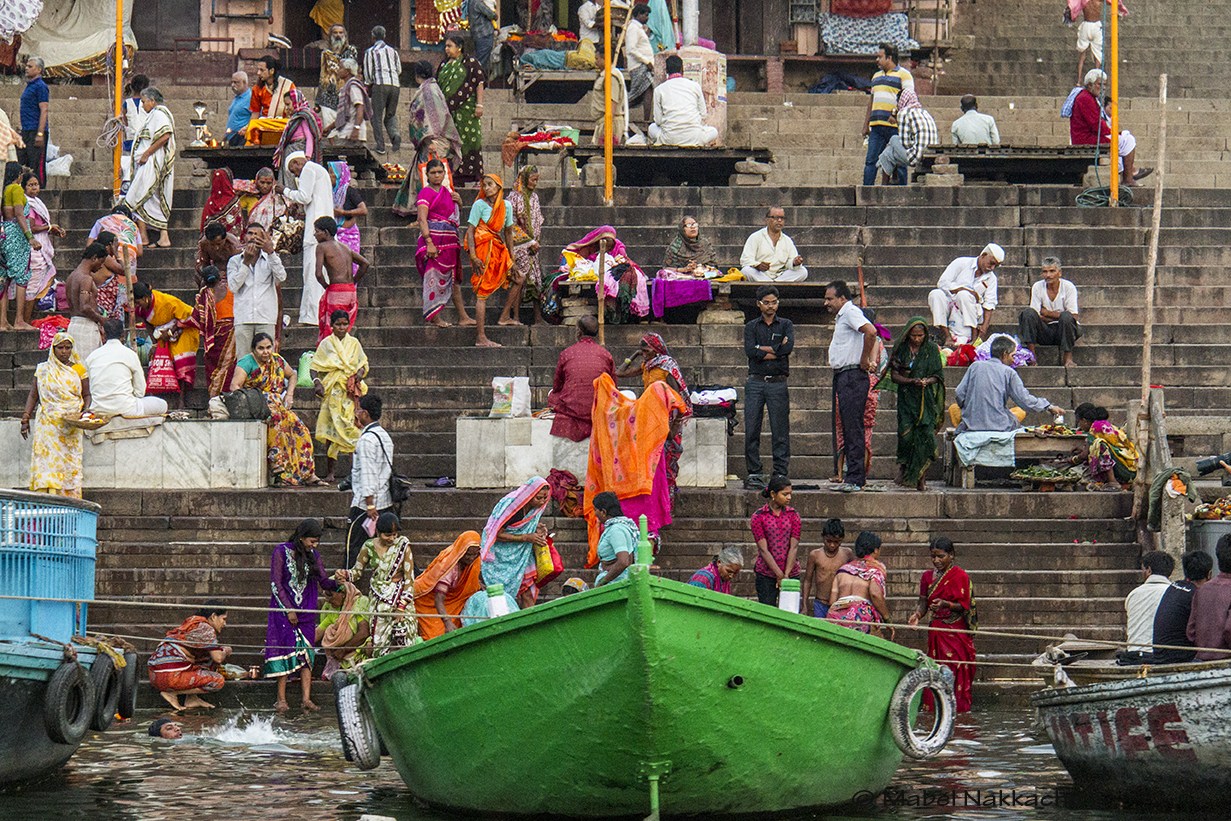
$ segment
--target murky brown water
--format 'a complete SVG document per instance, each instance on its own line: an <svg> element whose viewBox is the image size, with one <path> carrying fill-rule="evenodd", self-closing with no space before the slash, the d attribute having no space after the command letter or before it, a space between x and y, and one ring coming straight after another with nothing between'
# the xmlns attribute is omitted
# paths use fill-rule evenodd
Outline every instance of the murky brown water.
<svg viewBox="0 0 1231 821"><path fill-rule="evenodd" d="M408 821L439 821L445 817L416 806L387 758L375 771L362 771L342 758L333 713L274 717L272 713L220 709L215 715L185 717L185 738L175 743L149 738L145 729L157 713L141 710L135 720L90 737L62 774L35 786L0 795L0 818L36 821L83 818L113 821L268 819L356 819L365 812ZM1028 819L1040 821L1136 821L1190 818L1194 816L1127 813L1111 806L1079 806L1071 792L1072 782L1044 737L1033 730L1029 707L997 712L979 712L963 717L951 744L939 758L925 762L905 761L890 790L844 818L921 819Z"/></svg>

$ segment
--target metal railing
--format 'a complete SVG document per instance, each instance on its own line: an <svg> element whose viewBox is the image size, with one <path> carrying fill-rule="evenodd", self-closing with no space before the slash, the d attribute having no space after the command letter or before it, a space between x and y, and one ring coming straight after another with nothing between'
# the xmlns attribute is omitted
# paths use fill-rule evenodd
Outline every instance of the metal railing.
<svg viewBox="0 0 1231 821"><path fill-rule="evenodd" d="M93 598L99 507L92 503L44 494L0 489L0 595L89 600ZM25 638L31 633L66 642L75 634L84 633L86 626L86 606L67 602L0 600L0 638Z"/></svg>

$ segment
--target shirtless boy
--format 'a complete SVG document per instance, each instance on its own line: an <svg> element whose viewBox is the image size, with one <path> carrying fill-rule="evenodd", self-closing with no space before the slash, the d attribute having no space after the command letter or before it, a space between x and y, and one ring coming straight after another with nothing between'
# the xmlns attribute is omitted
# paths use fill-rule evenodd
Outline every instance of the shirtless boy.
<svg viewBox="0 0 1231 821"><path fill-rule="evenodd" d="M102 325L104 319L97 305L97 285L94 276L103 266L108 254L105 246L93 241L86 249L81 262L66 279L66 295L69 307L70 322L67 331L74 340L75 349L82 361L102 344Z"/></svg>
<svg viewBox="0 0 1231 821"><path fill-rule="evenodd" d="M368 260L336 240L337 222L332 216L321 216L314 222L314 235L317 241L315 277L326 290L319 304L320 333L318 344L333 332L328 318L336 310L345 310L348 314L353 328L357 315L356 283L364 276L370 266Z"/></svg>
<svg viewBox="0 0 1231 821"><path fill-rule="evenodd" d="M843 524L840 519L830 518L824 525L822 532L823 548L815 549L809 553L801 591L801 602L806 616L810 591L816 595L812 605L812 614L818 618L826 618L829 608L832 583L838 569L844 564L854 560L854 552L848 547L843 547L842 543L845 533Z"/></svg>

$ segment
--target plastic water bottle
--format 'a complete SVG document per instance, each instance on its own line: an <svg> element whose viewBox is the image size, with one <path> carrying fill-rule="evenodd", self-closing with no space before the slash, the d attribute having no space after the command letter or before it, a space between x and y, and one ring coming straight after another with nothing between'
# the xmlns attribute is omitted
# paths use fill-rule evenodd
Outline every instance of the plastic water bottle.
<svg viewBox="0 0 1231 821"><path fill-rule="evenodd" d="M796 579L784 579L781 583L778 605L778 609L788 612L798 614L800 609L800 602L801 598L800 589L800 582Z"/></svg>
<svg viewBox="0 0 1231 821"><path fill-rule="evenodd" d="M487 587L486 591L488 598L487 608L489 618L496 618L501 616L508 615L510 611L505 596L503 584L492 584Z"/></svg>

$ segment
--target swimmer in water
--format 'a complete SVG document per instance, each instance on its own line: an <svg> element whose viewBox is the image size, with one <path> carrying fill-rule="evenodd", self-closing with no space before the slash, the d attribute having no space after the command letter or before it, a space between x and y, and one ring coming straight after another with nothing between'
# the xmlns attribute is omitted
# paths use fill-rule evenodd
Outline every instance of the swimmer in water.
<svg viewBox="0 0 1231 821"><path fill-rule="evenodd" d="M151 723L148 732L149 736L156 738L160 738L170 740L177 740L183 738L182 725L167 718L158 718Z"/></svg>

